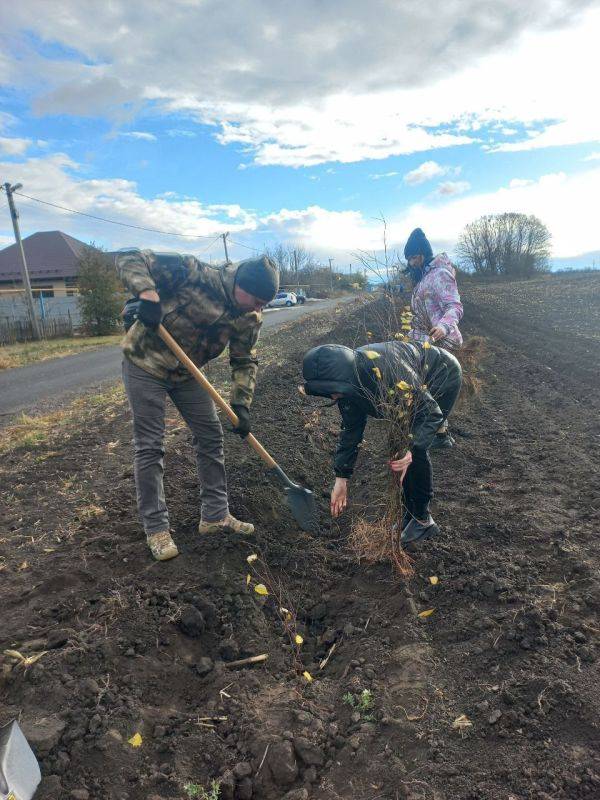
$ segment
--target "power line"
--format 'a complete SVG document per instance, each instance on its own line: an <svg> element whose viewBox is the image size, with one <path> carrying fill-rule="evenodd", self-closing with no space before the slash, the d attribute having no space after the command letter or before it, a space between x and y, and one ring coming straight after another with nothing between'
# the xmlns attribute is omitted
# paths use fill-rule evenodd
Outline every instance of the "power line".
<svg viewBox="0 0 600 800"><path fill-rule="evenodd" d="M30 196L20 192L15 193L32 201L66 211L75 214L96 220L133 229L165 235L175 236L183 238L188 238L209 239L214 237L214 233L209 235L201 235L187 234L150 228L126 223L101 217L76 210Z"/></svg>
<svg viewBox="0 0 600 800"><path fill-rule="evenodd" d="M20 196L38 203L92 219L120 226L138 230L183 238L209 239L215 237L214 233L202 235L192 234L188 234L145 227L110 219L80 211L25 194L21 192L13 192ZM256 230L251 233L268 234L275 234L279 232L268 230ZM237 242L235 243L241 246L253 250L255 249L241 243ZM222 237L222 234L217 234L216 238Z"/></svg>
<svg viewBox="0 0 600 800"><path fill-rule="evenodd" d="M229 238L229 241L234 244L245 248L258 253L258 249L247 245L236 241Z"/></svg>

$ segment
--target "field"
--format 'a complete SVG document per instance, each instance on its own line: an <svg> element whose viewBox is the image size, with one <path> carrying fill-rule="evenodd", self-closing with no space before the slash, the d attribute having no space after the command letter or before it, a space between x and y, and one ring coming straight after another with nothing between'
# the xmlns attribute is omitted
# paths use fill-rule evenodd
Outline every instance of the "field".
<svg viewBox="0 0 600 800"><path fill-rule="evenodd" d="M67 355L103 346L118 344L123 336L119 334L100 337L91 337L83 336L45 340L41 342L29 342L0 346L0 370L23 366L33 363Z"/></svg>
<svg viewBox="0 0 600 800"><path fill-rule="evenodd" d="M458 447L433 457L436 479L435 515L444 535L413 551L415 574L408 582L394 576L389 566L358 564L346 545L350 521L382 493L386 482L378 424L370 423L351 492L352 507L343 521L332 523L327 514L331 454L337 434L337 411L303 399L296 390L303 351L321 342L365 343L367 330L378 336L377 302L356 303L334 314L306 318L275 333L263 347L253 429L289 473L314 489L322 511L318 536L298 531L255 457L230 433L226 441L232 512L258 525L253 539L198 538L196 480L188 433L172 408L168 416L166 487L180 558L160 565L150 560L135 514L128 412L118 391L87 412L79 428L71 423L23 445L18 435L1 460L0 602L3 608L0 650L16 650L24 657L0 656L0 723L18 715L43 765L42 800L162 800L193 797L214 800L569 800L600 797L599 655L600 557L599 414L598 275L465 288L465 334L485 338L484 356L478 368L479 394L465 400L451 422ZM208 375L220 388L226 385L227 365L219 362ZM232 661L267 653L261 665L234 667ZM268 586L267 597L253 591L257 582Z"/></svg>

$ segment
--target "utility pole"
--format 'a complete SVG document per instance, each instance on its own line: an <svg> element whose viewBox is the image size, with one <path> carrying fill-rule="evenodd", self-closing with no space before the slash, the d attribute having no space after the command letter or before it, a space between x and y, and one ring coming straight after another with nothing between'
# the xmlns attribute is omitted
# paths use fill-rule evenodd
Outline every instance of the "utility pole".
<svg viewBox="0 0 600 800"><path fill-rule="evenodd" d="M23 187L22 184L11 185L7 181L4 185L4 189L6 193L10 211L16 243L20 258L22 279L24 287L30 320L34 339L39 340L42 338L41 332L35 312L33 298L26 259L20 233L18 221L18 213L15 206L13 196L13 192Z"/></svg>
<svg viewBox="0 0 600 800"><path fill-rule="evenodd" d="M333 272L332 263L333 259L329 257L328 262L329 260L330 278L330 289L333 293Z"/></svg>
<svg viewBox="0 0 600 800"><path fill-rule="evenodd" d="M229 236L229 232L226 232L221 235L223 242L226 262L230 263L229 262L229 259L227 245L227 237Z"/></svg>

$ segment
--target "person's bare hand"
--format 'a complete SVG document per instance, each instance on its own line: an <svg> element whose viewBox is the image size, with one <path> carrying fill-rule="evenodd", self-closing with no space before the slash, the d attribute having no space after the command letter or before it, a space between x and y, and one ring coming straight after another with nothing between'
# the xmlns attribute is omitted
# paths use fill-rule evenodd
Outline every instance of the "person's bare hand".
<svg viewBox="0 0 600 800"><path fill-rule="evenodd" d="M336 478L335 484L331 494L331 501L330 508L332 517L337 518L345 509L347 505L347 479L341 478Z"/></svg>
<svg viewBox="0 0 600 800"><path fill-rule="evenodd" d="M410 465L412 462L412 453L409 450L402 458L396 458L396 457L389 462L390 468L393 472L397 474L400 482L402 482Z"/></svg>
<svg viewBox="0 0 600 800"><path fill-rule="evenodd" d="M155 290L143 290L139 295L139 299L147 300L153 302L160 302L160 298L158 294Z"/></svg>
<svg viewBox="0 0 600 800"><path fill-rule="evenodd" d="M446 332L443 326L439 325L435 325L437 326L432 327L429 332L429 336L431 337L434 342L440 340L446 336Z"/></svg>

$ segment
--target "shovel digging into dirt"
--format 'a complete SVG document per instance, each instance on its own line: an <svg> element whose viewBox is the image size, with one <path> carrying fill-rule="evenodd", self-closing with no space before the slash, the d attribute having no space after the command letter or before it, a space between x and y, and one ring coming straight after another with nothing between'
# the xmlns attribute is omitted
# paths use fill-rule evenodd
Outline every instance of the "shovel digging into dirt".
<svg viewBox="0 0 600 800"><path fill-rule="evenodd" d="M316 532L318 525L318 520L316 504L313 492L291 481L282 469L254 436L250 433L245 439L268 467L268 472L283 484L287 502L294 518L302 529L309 532ZM159 325L157 331L159 336L171 351L188 370L195 379L225 413L235 427L238 423L237 416L231 407L220 395L204 375L163 326Z"/></svg>
<svg viewBox="0 0 600 800"><path fill-rule="evenodd" d="M41 779L40 769L37 760L17 722L14 721L0 728L0 800L32 800Z"/></svg>

